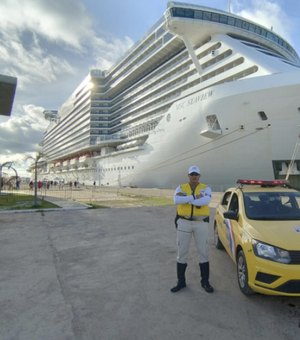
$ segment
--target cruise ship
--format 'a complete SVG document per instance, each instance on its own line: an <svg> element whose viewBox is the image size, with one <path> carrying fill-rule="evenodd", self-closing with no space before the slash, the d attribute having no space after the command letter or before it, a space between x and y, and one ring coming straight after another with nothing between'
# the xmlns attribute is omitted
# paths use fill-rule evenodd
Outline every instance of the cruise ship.
<svg viewBox="0 0 300 340"><path fill-rule="evenodd" d="M201 180L220 192L235 183L240 178L272 179L289 177L290 181L299 186L300 180L300 159L298 155L300 115L300 60L294 48L273 30L228 12L196 5L170 1L161 19L108 71L92 69L58 111L48 110L43 113L50 122L42 142L44 158L40 174L44 179L71 181L107 186L117 186L173 188L187 179L187 170L190 165L199 165L202 175Z"/></svg>

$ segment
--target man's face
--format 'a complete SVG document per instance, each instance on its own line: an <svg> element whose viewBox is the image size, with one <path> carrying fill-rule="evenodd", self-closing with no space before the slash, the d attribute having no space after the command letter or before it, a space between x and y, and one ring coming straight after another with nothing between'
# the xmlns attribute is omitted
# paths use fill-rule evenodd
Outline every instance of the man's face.
<svg viewBox="0 0 300 340"><path fill-rule="evenodd" d="M190 174L189 175L189 179L191 184L197 184L199 183L200 175L200 174L194 172Z"/></svg>

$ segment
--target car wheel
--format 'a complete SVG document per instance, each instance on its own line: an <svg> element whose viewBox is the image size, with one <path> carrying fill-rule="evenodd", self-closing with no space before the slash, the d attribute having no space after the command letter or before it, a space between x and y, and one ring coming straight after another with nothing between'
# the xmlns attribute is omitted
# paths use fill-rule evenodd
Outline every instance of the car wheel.
<svg viewBox="0 0 300 340"><path fill-rule="evenodd" d="M237 273L239 286L241 291L246 295L250 295L254 294L253 290L249 287L248 282L248 271L246 259L243 251L241 249L238 253L237 258Z"/></svg>
<svg viewBox="0 0 300 340"><path fill-rule="evenodd" d="M217 226L216 222L215 221L214 228L214 239L215 247L218 249L224 249L223 245L220 240L219 238Z"/></svg>

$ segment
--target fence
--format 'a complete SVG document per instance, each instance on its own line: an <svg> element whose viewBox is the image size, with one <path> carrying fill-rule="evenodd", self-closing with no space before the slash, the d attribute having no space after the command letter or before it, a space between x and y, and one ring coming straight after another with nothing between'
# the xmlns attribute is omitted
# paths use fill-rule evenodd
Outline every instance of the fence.
<svg viewBox="0 0 300 340"><path fill-rule="evenodd" d="M74 187L74 185L53 185L48 187L43 185L43 187L37 190L38 197L41 198L47 199L47 197L55 197L66 200L71 200L80 202L107 201L119 200L127 196L140 196L155 197L172 198L174 193L174 189L143 188L135 188L123 187L119 188L115 187L95 186L90 186L82 185ZM34 189L31 189L28 184L21 184L20 189L2 190L3 193L13 193L14 195L25 194L34 195ZM223 194L220 192L213 192L212 199L212 205L215 206L220 200Z"/></svg>
<svg viewBox="0 0 300 340"><path fill-rule="evenodd" d="M56 185L48 186L44 185L36 190L39 198L55 197L67 200L72 200L82 202L87 202L99 200L104 200L115 199L118 197L126 195L139 196L166 197L171 198L175 190L150 188L124 188L97 186L75 185L60 185ZM34 195L34 188L22 183L19 189L14 188L3 188L1 193L12 193L15 195L25 194Z"/></svg>

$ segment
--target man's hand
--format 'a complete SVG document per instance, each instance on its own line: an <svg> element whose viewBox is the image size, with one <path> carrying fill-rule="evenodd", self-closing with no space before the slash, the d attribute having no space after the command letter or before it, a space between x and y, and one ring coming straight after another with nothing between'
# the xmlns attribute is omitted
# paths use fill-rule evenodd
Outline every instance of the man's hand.
<svg viewBox="0 0 300 340"><path fill-rule="evenodd" d="M179 192L175 195L178 196L187 196L187 194L183 192Z"/></svg>
<svg viewBox="0 0 300 340"><path fill-rule="evenodd" d="M200 194L195 195L195 199L199 199L199 198L203 197L203 194L200 193Z"/></svg>

